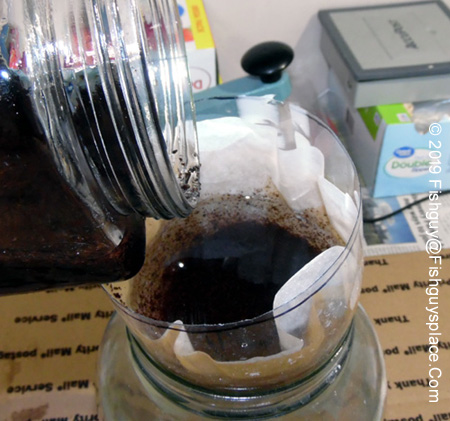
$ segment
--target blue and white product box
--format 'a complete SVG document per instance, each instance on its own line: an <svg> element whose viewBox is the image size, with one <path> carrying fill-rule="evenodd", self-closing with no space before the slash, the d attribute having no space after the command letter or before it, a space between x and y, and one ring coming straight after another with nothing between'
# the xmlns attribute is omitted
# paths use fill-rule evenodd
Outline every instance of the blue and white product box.
<svg viewBox="0 0 450 421"><path fill-rule="evenodd" d="M344 95L336 79L332 77L330 84L339 104L340 114L338 118L347 148L357 168L364 185L368 188L371 195L376 198L428 192L432 190L443 190L450 189L450 119L437 116L419 124L414 116L414 104L393 104L367 107L355 109ZM427 130L432 123L433 135ZM436 184L430 180L437 180Z"/></svg>

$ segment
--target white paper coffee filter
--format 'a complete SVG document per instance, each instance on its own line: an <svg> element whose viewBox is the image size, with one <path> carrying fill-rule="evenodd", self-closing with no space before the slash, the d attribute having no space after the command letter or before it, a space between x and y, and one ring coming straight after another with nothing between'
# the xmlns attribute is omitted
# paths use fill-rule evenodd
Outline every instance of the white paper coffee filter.
<svg viewBox="0 0 450 421"><path fill-rule="evenodd" d="M304 137L309 138L311 137L311 128L310 119L306 113L298 106L294 104L289 104L290 113L295 131L299 133Z"/></svg>
<svg viewBox="0 0 450 421"><path fill-rule="evenodd" d="M357 250L362 250L360 247L359 249L351 250L346 254L345 259L341 259L332 277L321 293L326 302L328 309L327 313L334 319L340 319L349 310L355 310L358 300L362 279L362 271L363 265L362 258L362 251L359 255Z"/></svg>
<svg viewBox="0 0 450 421"><path fill-rule="evenodd" d="M201 141L199 146L202 153L206 153L212 151L219 151L228 147L241 139L254 135L254 130L241 119L236 117L222 117L222 118L203 120L205 121L198 122L197 127L199 139L203 139L206 141Z"/></svg>
<svg viewBox="0 0 450 421"><path fill-rule="evenodd" d="M317 182L318 178L324 175L324 158L322 153L318 148L311 146L310 142L301 134L296 131L295 135L296 149L290 150L283 150L277 149L277 160L278 164L273 170L273 180L275 185L292 209L297 212L310 208L321 208L323 204Z"/></svg>
<svg viewBox="0 0 450 421"><path fill-rule="evenodd" d="M336 148L335 142L325 130L321 129L319 133L316 134L313 143L316 145L320 145L321 150L327 151L329 148L328 158L326 162L327 172L327 179L342 190L348 192L354 190L355 170L354 165L349 165L349 161L350 159L348 153L342 148Z"/></svg>
<svg viewBox="0 0 450 421"><path fill-rule="evenodd" d="M258 131L259 126L265 127L263 126L271 127L273 130L278 131L277 127L280 120L279 109L275 106L269 106L267 105L274 101L274 95L268 95L259 97L250 96L237 98L236 102L239 114L239 118L249 124L251 124L254 130Z"/></svg>
<svg viewBox="0 0 450 421"><path fill-rule="evenodd" d="M286 140L287 132L279 127L281 119L286 117L286 109L280 114L278 107L267 107L272 97L267 97L265 102L254 98L239 99L237 103L242 117L226 117L198 122L197 126L202 166L201 174L202 194L204 198L217 193L238 193L251 194L254 190L264 188L272 181L294 211L300 212L307 209L325 210L332 225L345 243L349 240L357 217L357 209L352 197L325 178L325 161L323 153L308 140L312 132L308 117L296 107L290 107L295 147L292 142ZM195 349L180 320L175 323L176 330L158 339L142 338L148 345L158 347L162 359L166 355L173 363L197 378L210 379L212 383L218 378L226 382L247 380L253 384L277 377L281 372L294 369L300 374L314 357L325 338L326 331L323 322L322 308L330 308L337 304L353 309L357 304L358 292L351 274L358 272L359 258L349 253L349 257L342 260L342 266L323 289L318 301L310 299L296 308L292 307L300 301L292 299L306 293L313 285L339 258L345 250L343 246L334 246L324 251L301 269L283 285L275 296L273 304L274 309L286 306L287 312L274 320L280 342L281 352L267 357L254 357L244 361L216 361L206 352ZM340 157L336 165L342 165L342 174L337 176L339 185L347 185L352 176L344 170L349 163L340 162ZM280 144L292 148L288 150L277 148ZM356 191L353 198L358 200Z"/></svg>
<svg viewBox="0 0 450 421"><path fill-rule="evenodd" d="M199 122L197 126L198 135L200 140L199 144L202 166L201 170L202 198L219 192L224 193L235 193L250 192L266 187L271 176L271 170L275 165L275 146L269 139L274 137L269 134L272 130L268 127L262 128L262 136L254 131L244 120L236 117L226 117L217 119Z"/></svg>
<svg viewBox="0 0 450 421"><path fill-rule="evenodd" d="M319 177L318 182L319 189L325 209L331 223L346 244L350 237L357 218L358 212L355 203L349 194L342 191L332 183L323 177Z"/></svg>
<svg viewBox="0 0 450 421"><path fill-rule="evenodd" d="M197 122L202 168L201 175L202 193L204 197L218 192L227 193L250 192L267 186L269 179L273 182L293 210L300 212L305 209L311 208L315 209L323 207L323 202L317 181L324 176L324 158L322 152L311 144L303 133L309 131L304 114L292 112L291 117L299 121L291 123L293 127L302 127L302 132L294 132L295 149L286 150L278 148L277 145L286 143L279 139L286 135L279 130L280 116L277 107L267 107L266 102L252 98L241 98L238 103L242 117L225 117Z"/></svg>
<svg viewBox="0 0 450 421"><path fill-rule="evenodd" d="M301 296L313 286L339 257L345 249L341 246L333 246L317 256L302 268L284 284L274 297L273 308L275 309L284 306L283 310L283 314L275 319L282 349L290 349L291 347L299 345L306 330L309 322L309 317L312 303L310 299L299 305L299 300L293 298ZM296 306L296 309L288 310Z"/></svg>

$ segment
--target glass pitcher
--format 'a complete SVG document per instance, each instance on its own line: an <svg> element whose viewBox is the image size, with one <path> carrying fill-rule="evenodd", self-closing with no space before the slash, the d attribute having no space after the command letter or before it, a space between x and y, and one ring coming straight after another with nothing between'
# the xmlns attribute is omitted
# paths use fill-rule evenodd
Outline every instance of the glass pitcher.
<svg viewBox="0 0 450 421"><path fill-rule="evenodd" d="M131 277L141 268L145 251L144 217L163 218L182 217L189 214L197 201L199 163L191 93L181 28L176 2L156 0L0 0L0 214L0 295L70 285L107 282Z"/></svg>

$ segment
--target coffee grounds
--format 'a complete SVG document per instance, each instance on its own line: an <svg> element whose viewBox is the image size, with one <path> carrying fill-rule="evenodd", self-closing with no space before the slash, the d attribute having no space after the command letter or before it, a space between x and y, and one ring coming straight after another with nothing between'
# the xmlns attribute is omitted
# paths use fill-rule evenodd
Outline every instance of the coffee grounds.
<svg viewBox="0 0 450 421"><path fill-rule="evenodd" d="M119 245L112 242L105 234L85 204L71 189L57 170L43 132L35 119L31 98L32 94L22 87L19 78L10 72L7 78L0 78L0 114L2 119L0 123L0 224L0 295L82 284L108 282L131 277L139 270L144 258L144 218L134 215L125 217L110 210L111 223L124 230L124 237ZM9 71L2 66L3 73Z"/></svg>

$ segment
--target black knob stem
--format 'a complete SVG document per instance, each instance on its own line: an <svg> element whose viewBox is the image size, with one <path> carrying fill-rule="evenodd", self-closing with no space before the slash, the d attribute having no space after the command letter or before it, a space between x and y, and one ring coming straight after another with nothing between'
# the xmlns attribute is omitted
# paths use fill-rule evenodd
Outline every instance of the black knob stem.
<svg viewBox="0 0 450 421"><path fill-rule="evenodd" d="M260 77L261 81L265 83L273 83L277 81L281 78L283 70L292 62L294 55L293 49L288 45L284 43L272 41L257 44L245 53L241 60L241 65L244 70L251 75Z"/></svg>

